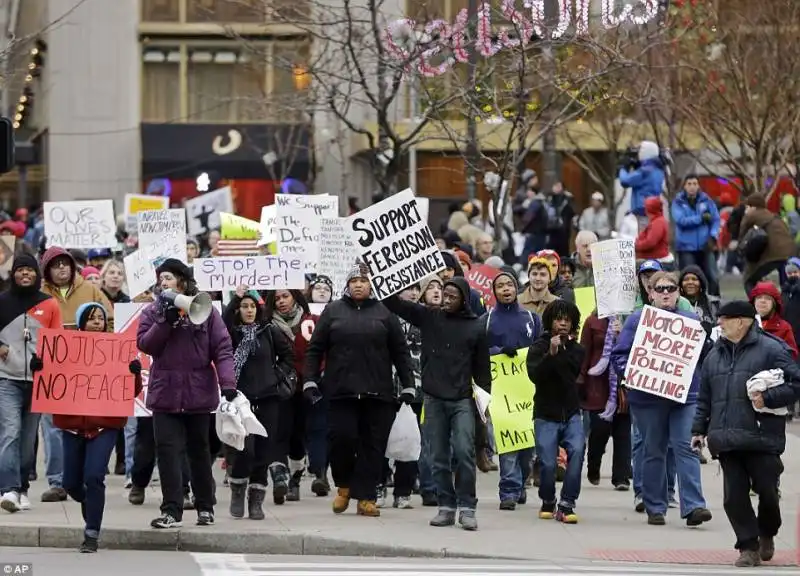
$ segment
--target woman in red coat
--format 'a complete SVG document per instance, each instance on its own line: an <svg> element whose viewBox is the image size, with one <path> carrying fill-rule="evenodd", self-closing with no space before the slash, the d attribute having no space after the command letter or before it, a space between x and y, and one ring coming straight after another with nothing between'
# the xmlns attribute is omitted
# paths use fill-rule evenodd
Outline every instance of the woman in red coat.
<svg viewBox="0 0 800 576"><path fill-rule="evenodd" d="M327 478L327 422L324 401L311 406L304 399L302 392L303 377L302 372L307 347L319 317L310 313L305 295L299 290L278 290L265 293L266 316L287 335L294 344L294 359L298 380L298 389L281 414L280 432L282 441L288 442L290 480L287 501L296 501L300 499L300 483L304 470L304 461L307 453L309 461L309 470L314 476L311 487L313 493L319 496L327 496L330 490Z"/></svg>
<svg viewBox="0 0 800 576"><path fill-rule="evenodd" d="M781 295L776 286L771 282L758 282L748 296L754 306L761 319L762 329L766 332L784 341L790 349L794 359L798 359L798 348L791 325L781 317L783 307Z"/></svg>
<svg viewBox="0 0 800 576"><path fill-rule="evenodd" d="M669 226L663 214L663 207L660 197L650 197L645 202L645 209L648 219L648 224L645 229L640 232L635 242L636 259L651 259L660 260L669 256Z"/></svg>

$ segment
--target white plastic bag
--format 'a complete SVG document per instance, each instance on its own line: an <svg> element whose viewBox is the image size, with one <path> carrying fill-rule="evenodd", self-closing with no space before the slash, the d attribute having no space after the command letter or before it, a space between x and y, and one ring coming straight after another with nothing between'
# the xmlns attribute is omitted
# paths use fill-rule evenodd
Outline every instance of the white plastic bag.
<svg viewBox="0 0 800 576"><path fill-rule="evenodd" d="M252 413L248 399L239 391L233 401L229 402L222 399L215 416L215 427L218 436L223 443L240 451L244 449L246 435L253 434L267 437L266 430Z"/></svg>
<svg viewBox="0 0 800 576"><path fill-rule="evenodd" d="M403 462L413 462L418 460L421 452L421 437L415 414L412 409L408 404L403 404L397 414L390 432L385 455L387 458Z"/></svg>
<svg viewBox="0 0 800 576"><path fill-rule="evenodd" d="M480 419L485 424L487 421L487 414L491 400L492 395L473 383L473 395Z"/></svg>

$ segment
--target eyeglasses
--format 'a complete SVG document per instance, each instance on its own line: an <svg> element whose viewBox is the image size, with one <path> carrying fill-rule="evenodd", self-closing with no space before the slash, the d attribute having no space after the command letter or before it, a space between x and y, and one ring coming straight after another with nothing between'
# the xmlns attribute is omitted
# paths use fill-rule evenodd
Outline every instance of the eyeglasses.
<svg viewBox="0 0 800 576"><path fill-rule="evenodd" d="M653 287L654 291L661 294L667 293L671 294L676 292L678 289L678 287L674 285L661 285Z"/></svg>

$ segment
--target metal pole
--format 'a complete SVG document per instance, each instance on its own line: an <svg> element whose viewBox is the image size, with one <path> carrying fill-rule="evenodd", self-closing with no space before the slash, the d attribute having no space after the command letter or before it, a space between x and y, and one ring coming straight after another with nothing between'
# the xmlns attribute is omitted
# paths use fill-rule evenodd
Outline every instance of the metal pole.
<svg viewBox="0 0 800 576"><path fill-rule="evenodd" d="M18 165L18 172L19 177L18 182L18 204L17 208L26 208L28 204L27 175L27 165Z"/></svg>
<svg viewBox="0 0 800 576"><path fill-rule="evenodd" d="M466 176L466 190L469 200L474 200L477 195L477 168L480 162L480 155L478 147L478 140L476 114L476 110L468 108L465 170ZM470 37L468 59L468 81L467 86L470 93L474 96L477 82L477 62L478 56L476 44L478 0L468 0L468 8Z"/></svg>

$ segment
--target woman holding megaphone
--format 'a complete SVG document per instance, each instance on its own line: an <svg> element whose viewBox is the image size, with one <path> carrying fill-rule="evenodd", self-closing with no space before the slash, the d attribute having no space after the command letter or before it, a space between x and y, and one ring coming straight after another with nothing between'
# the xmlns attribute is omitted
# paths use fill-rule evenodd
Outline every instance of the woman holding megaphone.
<svg viewBox="0 0 800 576"><path fill-rule="evenodd" d="M142 312L137 333L137 348L152 357L146 404L153 414L154 433L162 494L161 515L150 523L153 528L163 529L182 527L183 497L181 463L184 452L188 455L199 527L214 524L213 497L214 488L209 447L209 435L212 413L219 405L220 391L227 401L236 397L236 380L231 339L221 316L211 305L208 295L198 293L191 268L176 259L167 259L156 268L159 298Z"/></svg>

